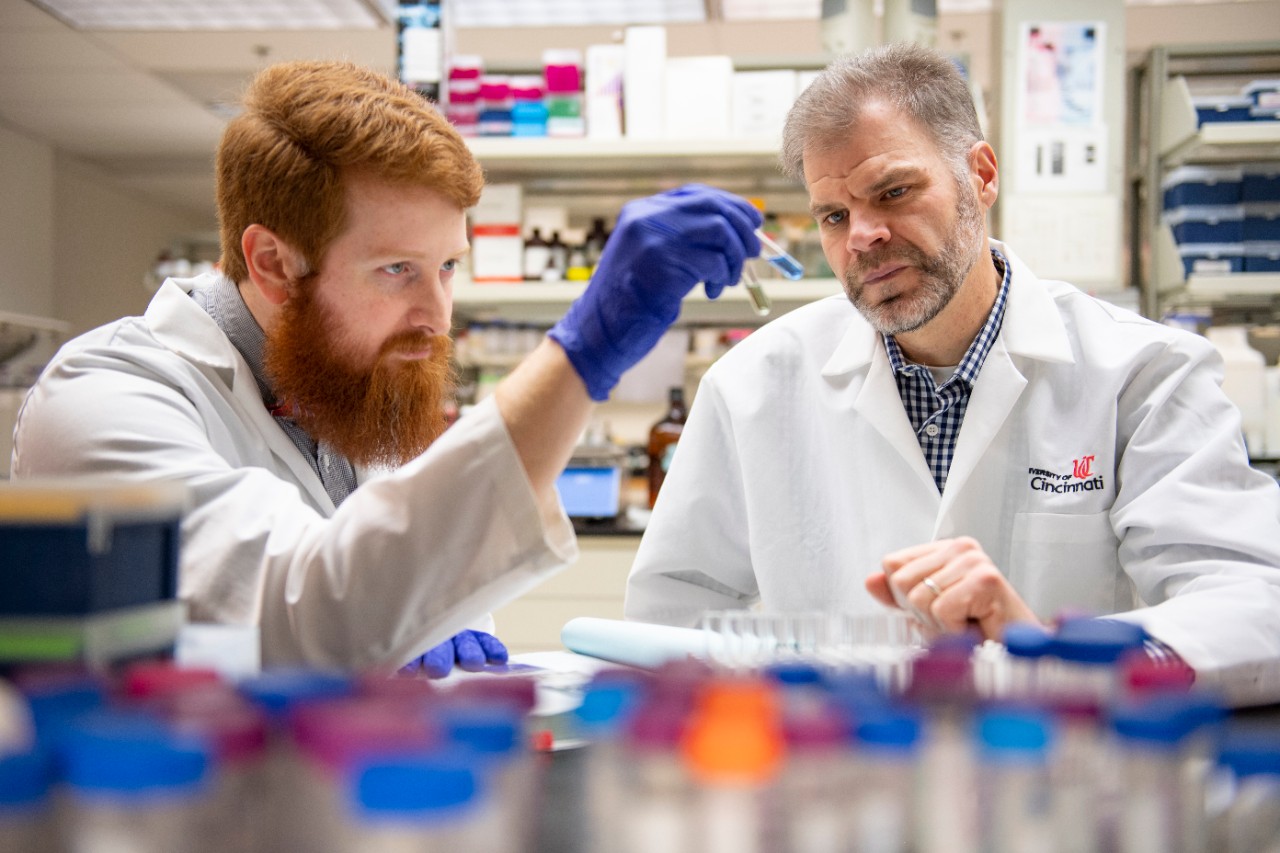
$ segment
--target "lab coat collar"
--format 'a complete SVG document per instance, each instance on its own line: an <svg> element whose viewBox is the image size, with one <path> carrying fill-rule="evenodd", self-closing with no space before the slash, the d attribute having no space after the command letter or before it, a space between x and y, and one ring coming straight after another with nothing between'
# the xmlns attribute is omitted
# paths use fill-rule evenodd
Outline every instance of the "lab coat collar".
<svg viewBox="0 0 1280 853"><path fill-rule="evenodd" d="M286 464L317 506L332 514L334 505L318 475L284 431L280 429L263 404L256 382L247 363L217 324L190 296L191 290L210 282L215 272L192 278L166 280L153 298L144 316L153 336L160 345L189 361L207 366L218 374L238 402L245 422L251 423L276 456ZM358 471L357 480L363 481Z"/></svg>
<svg viewBox="0 0 1280 853"><path fill-rule="evenodd" d="M240 357L238 352L213 319L196 305L190 296L192 290L209 282L216 273L208 273L194 278L169 278L163 283L148 307L145 316L148 325L156 339L165 347L189 360L204 364L224 374L229 385Z"/></svg>
<svg viewBox="0 0 1280 853"><path fill-rule="evenodd" d="M1070 364L1074 359L1064 325L1049 290L1031 270L1000 241L992 239L989 243L991 247L1000 251L1012 267L1012 278L999 340L1009 355ZM883 349L880 335L859 315L855 314L845 334L822 369L822 376L833 377L867 368L878 351Z"/></svg>

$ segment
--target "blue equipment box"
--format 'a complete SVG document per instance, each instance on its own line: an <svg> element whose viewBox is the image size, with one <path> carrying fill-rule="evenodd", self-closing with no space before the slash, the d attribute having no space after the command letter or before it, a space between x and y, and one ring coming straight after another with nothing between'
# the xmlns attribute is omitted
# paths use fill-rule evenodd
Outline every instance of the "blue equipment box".
<svg viewBox="0 0 1280 853"><path fill-rule="evenodd" d="M1192 102L1197 114L1198 124L1218 122L1246 122L1251 120L1250 111L1254 104L1251 98L1244 96L1212 95L1192 96Z"/></svg>
<svg viewBox="0 0 1280 853"><path fill-rule="evenodd" d="M1244 272L1244 243L1222 244L1194 243L1177 246L1182 260L1185 274L1217 275Z"/></svg>
<svg viewBox="0 0 1280 853"><path fill-rule="evenodd" d="M1171 227L1175 240L1179 244L1204 243L1214 244L1239 243L1244 240L1244 210L1242 205L1183 206L1166 210L1163 215L1164 221Z"/></svg>
<svg viewBox="0 0 1280 853"><path fill-rule="evenodd" d="M1280 241L1266 242L1246 243L1244 249L1243 266L1244 272L1254 272L1273 273L1280 272Z"/></svg>
<svg viewBox="0 0 1280 853"><path fill-rule="evenodd" d="M1243 169L1238 166L1183 166L1170 171L1162 181L1164 209L1170 209L1182 206L1239 204L1242 200Z"/></svg>
<svg viewBox="0 0 1280 853"><path fill-rule="evenodd" d="M1280 201L1280 163L1272 162L1242 164L1242 184L1241 199L1245 202Z"/></svg>
<svg viewBox="0 0 1280 853"><path fill-rule="evenodd" d="M1263 110L1280 108L1280 79L1260 79L1254 80L1242 87L1242 96L1249 98L1254 108Z"/></svg>
<svg viewBox="0 0 1280 853"><path fill-rule="evenodd" d="M1280 202L1252 202L1243 206L1244 213L1243 228L1243 238L1246 243L1253 242L1280 242Z"/></svg>
<svg viewBox="0 0 1280 853"><path fill-rule="evenodd" d="M49 480L0 483L0 565L4 566L5 582L0 585L0 617L66 616L94 614L176 599L181 517L186 505L186 489L177 483L125 485L79 479Z"/></svg>

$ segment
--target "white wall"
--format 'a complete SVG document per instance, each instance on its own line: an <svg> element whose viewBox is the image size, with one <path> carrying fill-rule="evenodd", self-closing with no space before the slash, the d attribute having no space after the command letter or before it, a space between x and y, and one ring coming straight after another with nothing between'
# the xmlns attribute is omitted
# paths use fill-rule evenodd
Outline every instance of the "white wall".
<svg viewBox="0 0 1280 853"><path fill-rule="evenodd" d="M53 271L55 158L52 149L0 124L0 311L50 318L54 314Z"/></svg>
<svg viewBox="0 0 1280 853"><path fill-rule="evenodd" d="M159 251L202 228L205 224L112 186L109 177L79 160L60 154L55 157L54 199L55 203L54 316L70 323L76 333L126 315L143 313L150 297L142 279Z"/></svg>

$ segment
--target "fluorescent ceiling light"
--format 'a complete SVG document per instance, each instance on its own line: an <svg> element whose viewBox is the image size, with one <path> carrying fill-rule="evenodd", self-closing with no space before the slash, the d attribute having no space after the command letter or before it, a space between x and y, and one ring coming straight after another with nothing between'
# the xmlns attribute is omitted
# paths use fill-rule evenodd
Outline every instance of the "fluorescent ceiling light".
<svg viewBox="0 0 1280 853"><path fill-rule="evenodd" d="M376 29L393 21L395 0L30 0L77 30L98 30L178 31L183 30L305 30Z"/></svg>
<svg viewBox="0 0 1280 853"><path fill-rule="evenodd" d="M707 20L705 0L454 0L448 7L454 24L459 28L655 24L701 22Z"/></svg>

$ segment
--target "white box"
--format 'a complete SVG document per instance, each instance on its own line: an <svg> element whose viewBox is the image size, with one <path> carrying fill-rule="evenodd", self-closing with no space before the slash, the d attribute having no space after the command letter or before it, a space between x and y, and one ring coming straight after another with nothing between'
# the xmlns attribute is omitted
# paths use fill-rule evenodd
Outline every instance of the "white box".
<svg viewBox="0 0 1280 853"><path fill-rule="evenodd" d="M797 75L794 70L739 71L733 74L732 124L734 136L766 137L779 140L788 110L794 102L797 92Z"/></svg>
<svg viewBox="0 0 1280 853"><path fill-rule="evenodd" d="M669 58L666 63L666 85L664 111L665 137L669 139L727 139L732 131L731 111L733 69L731 57L724 55Z"/></svg>
<svg viewBox="0 0 1280 853"><path fill-rule="evenodd" d="M665 65L667 60L666 29L661 26L632 26L626 28L624 40L625 54L624 77L624 130L628 139L660 139L665 136L663 124L664 113Z"/></svg>
<svg viewBox="0 0 1280 853"><path fill-rule="evenodd" d="M468 211L473 224L520 224L522 219L522 185L518 183L494 183L485 185L478 203Z"/></svg>
<svg viewBox="0 0 1280 853"><path fill-rule="evenodd" d="M513 283L523 281L522 188L520 184L489 184L483 190L479 202L470 211L472 227L472 243L471 260L472 278L475 283Z"/></svg>
<svg viewBox="0 0 1280 853"><path fill-rule="evenodd" d="M626 47L618 44L601 44L587 46L585 65L585 100L584 109L587 137L594 139L618 139L623 137L623 104L622 97L626 64Z"/></svg>

